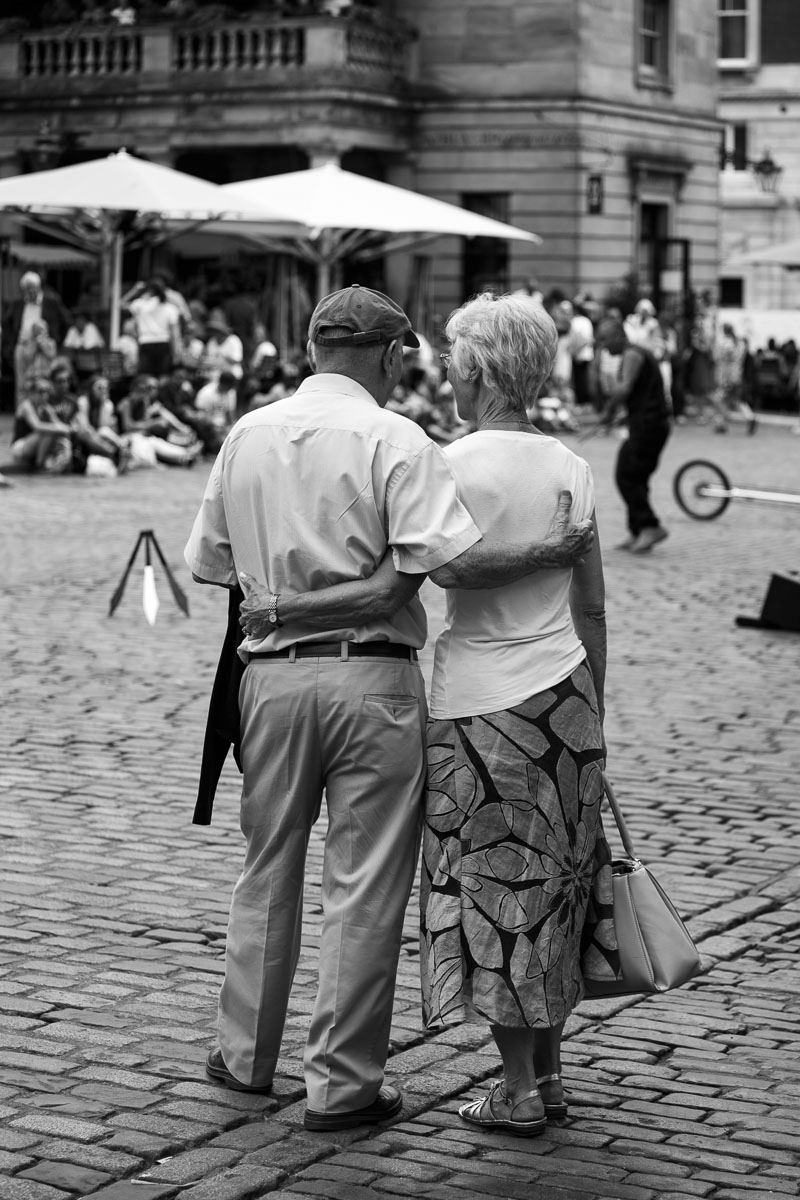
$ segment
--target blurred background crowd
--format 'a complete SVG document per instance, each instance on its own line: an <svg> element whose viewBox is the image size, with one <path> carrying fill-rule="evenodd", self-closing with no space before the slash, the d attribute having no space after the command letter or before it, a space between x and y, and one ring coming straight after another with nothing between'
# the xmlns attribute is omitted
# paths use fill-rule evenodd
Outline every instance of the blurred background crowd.
<svg viewBox="0 0 800 1200"><path fill-rule="evenodd" d="M303 347L280 354L264 322L258 296L240 293L189 298L164 275L139 282L124 295L120 337L109 347L97 323L78 305L72 313L34 271L21 276L18 298L5 308L2 341L5 377L13 380L15 412L11 451L16 470L113 476L137 468L192 465L199 457L215 455L232 424L242 414L291 395L310 370ZM711 295L697 296L690 327L678 330L661 316L647 297L619 293L601 303L585 293L570 297L530 279L519 291L539 298L555 320L560 340L552 374L540 398L531 398L530 417L543 432L574 432L593 424L618 371L619 359L595 347L595 327L605 315L622 319L628 341L648 348L658 361L675 420L707 422L721 434L737 423L750 434L756 431L759 412L777 407L796 412L800 403L800 356L793 340L779 346L772 340L754 353L730 325L719 322ZM438 353L445 348L422 337L419 350L407 350L405 374L388 405L419 424L437 441L445 444L469 430L458 418Z"/></svg>

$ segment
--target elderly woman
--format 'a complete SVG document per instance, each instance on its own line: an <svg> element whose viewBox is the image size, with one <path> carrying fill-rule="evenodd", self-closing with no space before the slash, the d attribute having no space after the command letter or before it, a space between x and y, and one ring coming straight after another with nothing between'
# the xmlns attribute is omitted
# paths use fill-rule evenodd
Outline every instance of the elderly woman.
<svg viewBox="0 0 800 1200"><path fill-rule="evenodd" d="M602 561L597 538L581 567L541 572L495 590L448 590L447 623L436 644L428 736L429 777L423 848L422 897L423 927L422 977L424 1014L429 1023L479 1015L488 1021L504 1064L504 1078L485 1099L462 1106L459 1114L471 1124L529 1135L541 1132L547 1119L566 1116L560 1057L562 1026L582 995L581 949L588 906L600 914L611 901L610 857L600 822L604 744L602 728L606 647ZM476 431L445 449L462 499L488 540L545 535L563 488L573 495L572 520L594 517L593 487L588 465L556 440L539 434L525 413L551 371L559 334L539 303L525 296L482 297L456 311L445 326L452 350L445 356L460 418L475 424ZM606 927L596 937L614 937Z"/></svg>
<svg viewBox="0 0 800 1200"><path fill-rule="evenodd" d="M487 1021L503 1060L504 1076L486 1097L461 1106L459 1115L470 1124L531 1137L567 1114L559 1050L565 1021L582 996L581 951L589 936L613 953L610 856L600 820L605 750L602 726L606 648L603 571L598 539L576 569L541 571L500 587L447 591L447 623L436 644L428 735L429 778L425 813L421 899L423 1011L428 1024L475 1019ZM489 544L546 538L564 490L572 495L571 520L594 519L593 483L587 463L531 425L526 410L551 372L558 341L556 326L540 304L528 296L483 296L470 301L451 316L445 328L452 348L443 357L460 416L477 430L444 449L462 497ZM372 580L297 597L278 597L278 613L324 619L326 598L350 587L354 600L372 586L386 588L391 563L384 560ZM244 577L250 594L242 608L245 631L263 628L263 590Z"/></svg>

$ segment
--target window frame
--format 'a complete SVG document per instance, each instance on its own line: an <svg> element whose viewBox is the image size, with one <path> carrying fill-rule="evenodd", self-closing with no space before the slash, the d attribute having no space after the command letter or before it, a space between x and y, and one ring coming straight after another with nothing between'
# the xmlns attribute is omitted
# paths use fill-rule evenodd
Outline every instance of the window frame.
<svg viewBox="0 0 800 1200"><path fill-rule="evenodd" d="M636 78L638 85L646 87L663 88L672 86L674 55L673 51L674 31L674 0L637 0L635 12L636 23L635 32L635 48ZM648 28L645 23L645 11L648 4L652 5L662 25L661 30ZM656 56L659 61L654 64L645 61L644 47L646 37L652 37L652 44L656 45Z"/></svg>
<svg viewBox="0 0 800 1200"><path fill-rule="evenodd" d="M722 71L739 71L752 68L758 64L760 49L759 40L760 18L760 0L737 0L741 7L734 11L722 9L722 0L717 0L717 68ZM743 17L745 24L745 57L722 58L721 53L722 42L721 31L722 27L721 22L736 16Z"/></svg>

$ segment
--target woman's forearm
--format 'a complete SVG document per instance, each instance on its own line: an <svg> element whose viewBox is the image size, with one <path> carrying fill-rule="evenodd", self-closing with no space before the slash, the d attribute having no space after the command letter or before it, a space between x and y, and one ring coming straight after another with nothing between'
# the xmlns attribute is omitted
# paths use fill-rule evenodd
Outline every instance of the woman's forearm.
<svg viewBox="0 0 800 1200"><path fill-rule="evenodd" d="M604 692L607 658L607 642L605 612L601 610L595 611L573 608L572 615L576 632L586 651L587 663L592 675L598 702L598 706L601 724L604 720L605 712Z"/></svg>
<svg viewBox="0 0 800 1200"><path fill-rule="evenodd" d="M573 570L569 599L572 618L576 633L585 648L588 664L592 674L598 701L601 723L605 714L604 694L607 654L607 643L605 609L605 586L601 551L596 519L593 512L591 520L596 535L596 539L583 564Z"/></svg>

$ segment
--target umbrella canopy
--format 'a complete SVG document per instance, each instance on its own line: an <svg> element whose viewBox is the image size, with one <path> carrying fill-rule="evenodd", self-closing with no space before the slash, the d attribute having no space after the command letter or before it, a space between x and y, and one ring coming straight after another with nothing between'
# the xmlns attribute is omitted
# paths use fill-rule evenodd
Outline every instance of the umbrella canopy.
<svg viewBox="0 0 800 1200"><path fill-rule="evenodd" d="M102 250L109 263L111 326L111 342L117 341L123 236L119 225L124 214L201 223L213 218L228 215L257 217L263 228L278 236L301 231L296 218L278 206L261 201L255 206L242 197L233 205L219 186L185 173L141 159L121 150L105 158L0 180L0 208L54 216L77 212L94 215Z"/></svg>
<svg viewBox="0 0 800 1200"><path fill-rule="evenodd" d="M776 244L733 256L723 265L723 270L734 270L748 266L765 264L780 265L788 268L795 267L800 267L800 239L794 239L787 242Z"/></svg>
<svg viewBox="0 0 800 1200"><path fill-rule="evenodd" d="M344 170L332 162L320 167L226 185L220 189L234 200L233 208L245 204L286 209L311 229L366 230L390 232L396 234L432 234L493 237L541 242L537 235L413 191L373 180Z"/></svg>
<svg viewBox="0 0 800 1200"><path fill-rule="evenodd" d="M542 241L536 234L419 193L377 181L343 170L333 162L320 167L225 185L221 189L241 213L245 206L275 208L288 211L308 228L306 234L294 242L293 251L318 265L318 289L321 295L329 290L330 270L332 264L357 251L363 252L381 234L379 253L413 244L426 237L446 235L520 240L537 244ZM257 224L237 218L241 233L258 236Z"/></svg>
<svg viewBox="0 0 800 1200"><path fill-rule="evenodd" d="M105 158L0 180L0 207L58 211L73 209L88 209L109 212L135 212L191 220L219 216L230 210L230 200L217 185L171 168L141 159L121 150ZM260 201L257 207L245 202L243 211L266 221L281 221L290 228L297 228L297 219L287 211ZM237 204L235 212L241 211L241 204Z"/></svg>

